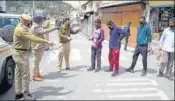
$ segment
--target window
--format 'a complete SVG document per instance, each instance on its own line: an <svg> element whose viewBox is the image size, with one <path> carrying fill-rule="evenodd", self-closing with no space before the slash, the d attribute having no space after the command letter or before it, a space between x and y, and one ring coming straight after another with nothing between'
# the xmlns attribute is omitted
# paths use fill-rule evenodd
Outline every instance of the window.
<svg viewBox="0 0 175 101"><path fill-rule="evenodd" d="M17 18L6 18L0 17L0 28L1 28L7 25L11 25L15 26L19 23L19 19Z"/></svg>

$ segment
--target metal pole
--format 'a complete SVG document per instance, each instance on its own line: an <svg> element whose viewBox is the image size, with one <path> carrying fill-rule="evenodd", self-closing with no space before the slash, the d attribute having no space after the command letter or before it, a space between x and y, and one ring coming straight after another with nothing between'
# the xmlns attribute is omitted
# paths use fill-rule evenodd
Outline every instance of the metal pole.
<svg viewBox="0 0 175 101"><path fill-rule="evenodd" d="M33 3L33 8L32 12L33 14L32 15L34 18L35 14L35 1L34 0L32 1Z"/></svg>

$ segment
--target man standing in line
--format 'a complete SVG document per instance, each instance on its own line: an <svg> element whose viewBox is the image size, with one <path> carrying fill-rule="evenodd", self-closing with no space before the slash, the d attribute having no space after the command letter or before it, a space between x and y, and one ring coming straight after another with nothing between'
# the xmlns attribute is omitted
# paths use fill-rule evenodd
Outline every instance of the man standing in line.
<svg viewBox="0 0 175 101"><path fill-rule="evenodd" d="M13 38L14 42L13 47L14 47L13 54L13 58L16 64L15 73L15 99L20 100L18 99L31 100L32 98L32 96L29 91L30 74L29 63L29 59L28 54L29 56L29 50L30 42L43 43L43 44L54 45L54 43L48 41L30 34L29 33L28 25L31 20L31 17L29 15L25 14L23 14L20 20L20 22L16 28L15 27Z"/></svg>
<svg viewBox="0 0 175 101"><path fill-rule="evenodd" d="M46 19L48 18L44 17L43 18L43 25L42 25L44 29L50 28L51 26L50 25L50 21ZM49 40L49 34L45 34L44 36L46 40ZM47 44L46 49L47 50L49 50L49 46Z"/></svg>
<svg viewBox="0 0 175 101"><path fill-rule="evenodd" d="M137 38L136 43L137 41L137 47L136 45L135 51L133 57L132 63L130 67L131 68L126 69L127 73L128 72L134 73L134 68L136 64L139 54L141 53L142 57L143 66L143 70L141 76L145 76L147 73L147 53L149 48L150 50L150 47L152 39L152 35L150 26L147 24L145 20L146 20L145 17L146 16L141 16L140 19L140 24L137 29Z"/></svg>
<svg viewBox="0 0 175 101"><path fill-rule="evenodd" d="M119 57L120 53L121 41L126 35L126 31L125 33L121 28L116 26L113 21L109 21L108 20L107 25L110 30L110 34L109 45L109 53L108 57L109 59L109 63L110 65L108 70L105 70L105 72L110 72L114 71L113 72L111 76L117 76L119 73Z"/></svg>
<svg viewBox="0 0 175 101"><path fill-rule="evenodd" d="M126 32L127 32L127 34L125 38L125 44L124 49L126 52L127 48L128 42L130 35L130 28L131 22L128 22L124 28L123 30Z"/></svg>
<svg viewBox="0 0 175 101"><path fill-rule="evenodd" d="M95 23L96 30L95 31L93 35L93 37L89 37L89 40L92 40L93 43L91 49L91 67L86 70L91 71L95 69L96 63L96 57L97 59L97 67L95 71L96 72L100 71L101 67L101 55L102 47L102 43L104 40L104 31L101 26L101 21L100 19L96 19L94 23Z"/></svg>
<svg viewBox="0 0 175 101"><path fill-rule="evenodd" d="M169 22L169 27L165 29L161 37L160 42L160 48L159 50L164 52L160 52L163 53L163 60L161 64L161 68L159 70L159 74L156 76L161 77L163 77L163 73L165 66L166 68L166 73L165 77L170 80L172 81L173 79L171 75L172 70L173 66L173 62L175 61L174 54L174 46L175 48L174 41L174 36L175 32L174 34L175 29L174 22L174 18L171 18Z"/></svg>
<svg viewBox="0 0 175 101"><path fill-rule="evenodd" d="M74 34L79 32L79 29L75 30L72 30L70 26L70 22L69 18L65 18L63 21L63 24L58 32L59 38L59 43L60 41L59 48L58 58L58 62L57 69L58 67L58 72L61 72L63 57L64 56L66 64L66 70L70 70L69 58L70 56L70 42L71 38L70 34Z"/></svg>
<svg viewBox="0 0 175 101"><path fill-rule="evenodd" d="M34 55L33 60L34 64L33 65L33 79L34 81L38 81L42 80L43 75L40 74L40 70L39 68L40 62L44 53L45 47L46 49L46 44L38 43L33 43L32 41L31 46L33 50L33 57ZM57 26L54 28L50 28L44 29L42 26L42 16L35 16L33 20L34 22L30 30L30 33L36 36L36 37L40 37L40 38L44 39L44 35L49 33L50 32L54 31L54 30L58 29L58 26Z"/></svg>

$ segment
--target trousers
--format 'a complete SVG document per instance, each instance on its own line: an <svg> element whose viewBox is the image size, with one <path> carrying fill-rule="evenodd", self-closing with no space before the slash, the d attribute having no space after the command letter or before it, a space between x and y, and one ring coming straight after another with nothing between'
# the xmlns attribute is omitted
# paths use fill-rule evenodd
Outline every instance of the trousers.
<svg viewBox="0 0 175 101"><path fill-rule="evenodd" d="M24 52L19 54L13 55L13 58L16 64L15 73L15 93L18 94L24 93L29 94L29 88L30 76L29 61L28 52Z"/></svg>
<svg viewBox="0 0 175 101"><path fill-rule="evenodd" d="M126 36L125 39L125 44L124 49L127 50L128 40L129 40L129 36Z"/></svg>
<svg viewBox="0 0 175 101"><path fill-rule="evenodd" d="M120 50L116 48L111 48L109 51L109 55L108 56L110 67L109 68L110 70L114 70L115 72L119 72L119 60Z"/></svg>
<svg viewBox="0 0 175 101"><path fill-rule="evenodd" d="M103 49L99 48L94 48L92 45L91 50L91 67L95 69L96 63L96 59L97 61L97 67L100 68L101 68L101 50Z"/></svg>
<svg viewBox="0 0 175 101"><path fill-rule="evenodd" d="M44 53L44 50L42 50L34 49L33 52L33 75L35 75L39 74L40 70L39 72L39 67L42 57Z"/></svg>
<svg viewBox="0 0 175 101"><path fill-rule="evenodd" d="M147 58L148 46L146 45L137 45L135 49L135 51L133 57L132 63L130 68L133 69L134 69L135 66L139 55L141 53L142 56L143 68L146 72L147 70Z"/></svg>
<svg viewBox="0 0 175 101"><path fill-rule="evenodd" d="M58 60L58 65L57 66L59 71L61 71L62 66L63 56L65 58L66 66L66 67L70 67L69 61L70 53L70 42L66 42L68 43L60 43L59 47Z"/></svg>
<svg viewBox="0 0 175 101"><path fill-rule="evenodd" d="M166 52L168 51L163 51L163 56L162 54L163 57L160 69L159 68L159 72L163 74L164 69L166 66L166 75L169 76L170 76L172 71L174 60L175 62L174 53Z"/></svg>

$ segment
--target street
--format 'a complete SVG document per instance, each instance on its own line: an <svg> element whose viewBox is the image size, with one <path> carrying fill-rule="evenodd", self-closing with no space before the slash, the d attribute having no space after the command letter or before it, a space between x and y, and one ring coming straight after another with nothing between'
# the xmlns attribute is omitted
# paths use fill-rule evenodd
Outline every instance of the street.
<svg viewBox="0 0 175 101"><path fill-rule="evenodd" d="M73 35L71 45L71 53L70 58L71 70L69 71L64 70L65 66L64 60L63 63L62 72L60 73L57 72L57 67L58 45L59 45L58 41L58 37L56 32L52 32L50 35L50 40L55 42L57 44L49 50L45 52L41 62L40 70L42 74L46 74L46 77L40 82L31 81L30 86L30 90L31 94L33 94L35 99L40 100L174 100L174 81L170 81L165 78L159 78L156 76L159 68L156 66L155 57L154 55L148 55L148 72L147 76L143 77L141 76L142 64L142 59L140 55L137 64L135 68L135 74L125 72L125 69L129 67L131 64L133 52L132 48L127 51L123 51L123 47L121 48L120 57L120 74L116 77L111 77L111 73L104 72L105 69L108 69L108 43L103 41L102 60L102 67L101 71L97 73L93 72L88 72L86 67L90 66L91 42L84 37L80 35ZM0 96L0 100L14 100L14 87L4 94ZM32 70L32 55L30 55L30 66ZM174 71L171 75L174 76Z"/></svg>

